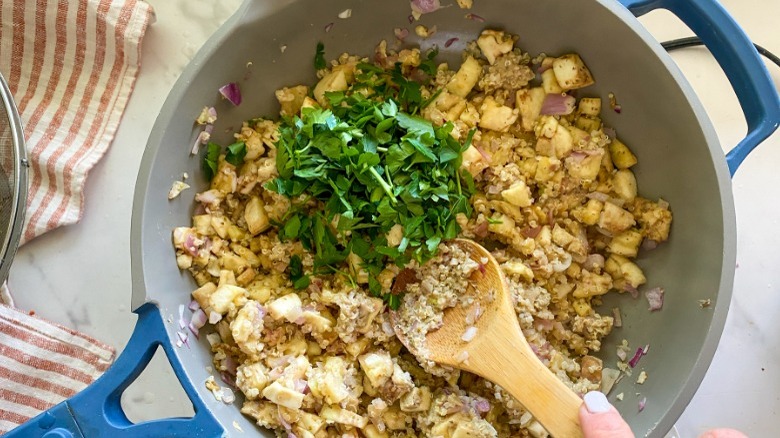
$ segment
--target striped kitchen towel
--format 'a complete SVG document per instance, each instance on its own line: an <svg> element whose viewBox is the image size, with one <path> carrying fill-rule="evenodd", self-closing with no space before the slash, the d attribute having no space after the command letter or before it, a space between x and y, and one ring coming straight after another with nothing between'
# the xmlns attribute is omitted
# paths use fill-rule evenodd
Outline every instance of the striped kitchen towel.
<svg viewBox="0 0 780 438"><path fill-rule="evenodd" d="M80 391L102 374L111 364L114 354L113 348L77 332L0 304L0 433L4 433Z"/></svg>
<svg viewBox="0 0 780 438"><path fill-rule="evenodd" d="M22 119L30 167L26 219L21 242L26 242L54 228L78 221L83 211L83 189L87 173L106 151L113 139L138 73L142 37L154 15L150 5L140 0L0 0L0 71L8 82ZM114 357L113 348L77 332L0 304L0 434L7 431L76 393L91 383L107 369ZM11 300L4 287L0 292L0 299Z"/></svg>
<svg viewBox="0 0 780 438"><path fill-rule="evenodd" d="M147 26L153 16L153 10L146 2L133 0L0 0L0 69L8 82L22 118L30 165L28 202L22 243L57 227L78 222L83 212L83 189L87 173L103 155L112 141L135 81L139 67L141 42Z"/></svg>

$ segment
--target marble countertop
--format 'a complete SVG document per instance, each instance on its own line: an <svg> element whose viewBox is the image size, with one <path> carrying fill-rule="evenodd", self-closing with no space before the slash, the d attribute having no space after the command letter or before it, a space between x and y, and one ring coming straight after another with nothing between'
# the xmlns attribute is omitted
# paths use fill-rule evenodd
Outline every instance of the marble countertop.
<svg viewBox="0 0 780 438"><path fill-rule="evenodd" d="M80 224L53 231L20 248L10 273L10 286L18 306L48 319L82 331L112 345L121 351L131 334L136 318L130 311L130 222L134 185L147 136L170 88L198 48L238 6L241 0L148 0L156 9L157 18L143 41L142 70L112 147L90 174L87 185L85 214ZM719 426L735 427L754 437L776 436L780 406L780 309L780 233L778 227L780 191L780 134L776 133L747 159L733 180L738 232L738 265L729 316L716 354L702 385L676 425L682 437L693 437L709 428ZM723 73L705 49L677 51L673 56L698 94L713 121L725 150L743 137L746 127L737 101ZM192 412L168 365L157 357L147 370L125 393L122 402L131 420L137 421ZM780 36L775 23L780 14L780 3L775 0L721 0L754 41L780 55ZM688 29L668 13L654 12L641 20L659 40L690 35ZM780 68L769 66L776 85L780 86Z"/></svg>

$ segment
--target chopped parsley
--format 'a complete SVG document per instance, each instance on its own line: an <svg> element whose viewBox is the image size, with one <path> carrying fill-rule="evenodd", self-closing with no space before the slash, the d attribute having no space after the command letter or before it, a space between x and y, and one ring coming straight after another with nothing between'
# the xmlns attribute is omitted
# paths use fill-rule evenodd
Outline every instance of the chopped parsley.
<svg viewBox="0 0 780 438"><path fill-rule="evenodd" d="M469 147L473 131L462 145L451 136L453 125L449 123L437 128L429 121L401 111L401 105L409 106L422 101L414 94L416 87L407 85L406 91L395 89L396 95L387 99L366 97L360 93L326 93L333 109L303 108L301 116L284 119L280 126L276 162L279 176L264 186L291 199L291 208L278 225L280 240L298 239L314 256L313 274L343 273L354 279L356 272L347 273L340 271L351 253L360 258L360 266L368 275L369 291L376 296L382 296L390 308L398 308L400 296L383 293L377 277L389 261L403 267L413 259L422 264L435 256L441 241L455 238L460 230L455 218L458 213L471 214L469 199L474 191L474 184L469 173L460 169L463 152ZM305 287L308 283L298 258L290 262L290 274L296 287ZM389 244L388 235L396 223L402 227L399 243ZM369 71L379 76L372 65Z"/></svg>
<svg viewBox="0 0 780 438"><path fill-rule="evenodd" d="M229 163L235 166L239 166L242 164L247 153L246 146L244 142L237 142L228 146L226 155L225 160Z"/></svg>
<svg viewBox="0 0 780 438"><path fill-rule="evenodd" d="M314 60L314 64L315 70L320 70L326 68L326 62L324 56L324 45L322 42L318 42L316 46L316 50Z"/></svg>
<svg viewBox="0 0 780 438"><path fill-rule="evenodd" d="M203 169L208 179L210 180L217 174L219 156L221 151L221 147L217 143L210 142L207 146L207 151L204 157L203 162Z"/></svg>

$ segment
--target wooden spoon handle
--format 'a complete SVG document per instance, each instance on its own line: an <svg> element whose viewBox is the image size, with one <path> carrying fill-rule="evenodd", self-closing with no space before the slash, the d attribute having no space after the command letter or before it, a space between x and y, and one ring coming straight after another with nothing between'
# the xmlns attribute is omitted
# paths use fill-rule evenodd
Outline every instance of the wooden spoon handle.
<svg viewBox="0 0 780 438"><path fill-rule="evenodd" d="M474 371L488 377L507 391L528 409L553 437L562 438L578 438L584 436L579 421L579 409L583 402L581 398L570 389L542 364L525 341L515 321L513 330L510 323L498 323L497 326L505 326L492 336L491 351L480 362L479 370Z"/></svg>

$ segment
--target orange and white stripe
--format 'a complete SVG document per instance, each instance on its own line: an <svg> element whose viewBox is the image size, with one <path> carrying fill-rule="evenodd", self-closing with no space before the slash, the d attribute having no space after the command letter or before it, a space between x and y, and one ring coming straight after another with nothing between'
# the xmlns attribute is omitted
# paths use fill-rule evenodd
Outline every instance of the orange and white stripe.
<svg viewBox="0 0 780 438"><path fill-rule="evenodd" d="M22 243L59 226L78 222L83 211L83 189L87 173L102 156L112 141L136 78L140 62L141 40L153 15L152 7L141 0L0 0L0 70L8 81L23 121L30 164L29 189L25 227L22 237Z"/></svg>
<svg viewBox="0 0 780 438"><path fill-rule="evenodd" d="M110 365L114 356L113 348L72 330L31 316L12 308L0 305L0 435L80 391L102 374Z"/></svg>
<svg viewBox="0 0 780 438"><path fill-rule="evenodd" d="M51 229L78 221L83 211L83 189L87 173L102 156L112 141L138 73L142 38L154 14L151 6L140 0L0 0L0 70L8 82L22 118L30 166L26 221L21 242L26 242ZM113 360L113 348L72 330L0 305L0 435L80 391L102 374Z"/></svg>

